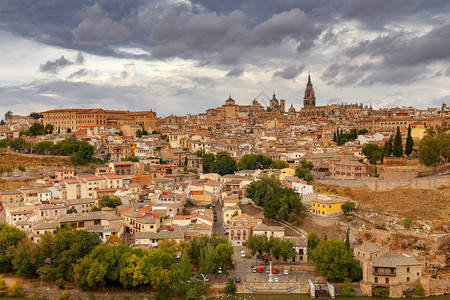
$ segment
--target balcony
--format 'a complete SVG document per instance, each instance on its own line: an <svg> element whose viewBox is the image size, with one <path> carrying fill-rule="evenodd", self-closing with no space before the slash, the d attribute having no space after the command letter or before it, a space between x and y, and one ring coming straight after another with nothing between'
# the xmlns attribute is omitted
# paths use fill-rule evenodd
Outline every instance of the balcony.
<svg viewBox="0 0 450 300"><path fill-rule="evenodd" d="M396 276L396 269L394 268L380 268L377 267L373 268L373 275L376 276Z"/></svg>

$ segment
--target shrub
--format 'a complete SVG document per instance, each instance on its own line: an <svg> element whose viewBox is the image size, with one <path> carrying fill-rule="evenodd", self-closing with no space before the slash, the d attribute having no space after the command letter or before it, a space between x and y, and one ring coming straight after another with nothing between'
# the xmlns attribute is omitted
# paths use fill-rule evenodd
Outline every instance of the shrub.
<svg viewBox="0 0 450 300"><path fill-rule="evenodd" d="M345 278L343 285L342 296L346 296L349 297L354 295L354 288L352 284L352 282L350 278Z"/></svg>
<svg viewBox="0 0 450 300"><path fill-rule="evenodd" d="M7 292L7 296L12 297L18 297L23 295L23 290L19 282L17 281L16 281L8 288Z"/></svg>
<svg viewBox="0 0 450 300"><path fill-rule="evenodd" d="M55 281L56 286L60 289L64 289L65 287L65 282L63 278L61 278Z"/></svg>
<svg viewBox="0 0 450 300"><path fill-rule="evenodd" d="M230 280L224 289L224 292L228 294L234 294L236 291L236 285L234 280Z"/></svg>
<svg viewBox="0 0 450 300"><path fill-rule="evenodd" d="M61 294L61 299L66 300L70 298L69 296L69 292L66 290L64 290Z"/></svg>
<svg viewBox="0 0 450 300"><path fill-rule="evenodd" d="M389 297L389 289L384 287L375 287L373 290L373 296L380 297Z"/></svg>
<svg viewBox="0 0 450 300"><path fill-rule="evenodd" d="M5 281L3 279L3 275L0 275L0 296L6 296L7 294L7 287Z"/></svg>
<svg viewBox="0 0 450 300"><path fill-rule="evenodd" d="M22 166L19 166L18 169L19 170L23 172L27 171L26 170L26 168Z"/></svg>
<svg viewBox="0 0 450 300"><path fill-rule="evenodd" d="M415 295L420 296L424 296L425 294L425 290L421 283L419 282L418 282L414 291Z"/></svg>
<svg viewBox="0 0 450 300"><path fill-rule="evenodd" d="M403 222L403 225L405 229L409 229L412 224L412 220L410 218L406 217L407 218L404 218L402 222Z"/></svg>

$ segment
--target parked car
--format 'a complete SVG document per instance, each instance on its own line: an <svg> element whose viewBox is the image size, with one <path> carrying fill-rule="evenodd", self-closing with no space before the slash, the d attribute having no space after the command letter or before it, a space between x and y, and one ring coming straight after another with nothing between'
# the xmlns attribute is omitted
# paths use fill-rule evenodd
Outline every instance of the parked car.
<svg viewBox="0 0 450 300"><path fill-rule="evenodd" d="M201 274L200 275L206 283L207 282L209 281L209 278L206 276L208 275Z"/></svg>
<svg viewBox="0 0 450 300"><path fill-rule="evenodd" d="M253 267L252 270L253 273L256 273L257 272L257 268L255 267Z"/></svg>
<svg viewBox="0 0 450 300"><path fill-rule="evenodd" d="M257 272L259 273L263 273L264 269L263 271L263 268L258 268Z"/></svg>
<svg viewBox="0 0 450 300"><path fill-rule="evenodd" d="M237 282L235 283L240 283L241 281L240 277L236 277L235 281Z"/></svg>
<svg viewBox="0 0 450 300"><path fill-rule="evenodd" d="M241 257L244 258L246 257L245 251L241 251Z"/></svg>
<svg viewBox="0 0 450 300"><path fill-rule="evenodd" d="M274 268L272 271L273 274L278 274L278 269Z"/></svg>
<svg viewBox="0 0 450 300"><path fill-rule="evenodd" d="M217 216L215 214L213 219L216 223L217 219Z"/></svg>
<svg viewBox="0 0 450 300"><path fill-rule="evenodd" d="M266 268L266 273L269 274L270 274L270 268Z"/></svg>
<svg viewBox="0 0 450 300"><path fill-rule="evenodd" d="M218 274L222 274L223 272L222 268L221 266L218 270Z"/></svg>
<svg viewBox="0 0 450 300"><path fill-rule="evenodd" d="M275 277L274 280L274 282L279 282L279 278L277 277Z"/></svg>
<svg viewBox="0 0 450 300"><path fill-rule="evenodd" d="M284 270L283 274L286 275L288 275L288 270Z"/></svg>
<svg viewBox="0 0 450 300"><path fill-rule="evenodd" d="M225 235L229 235L229 232L227 231L224 232Z"/></svg>

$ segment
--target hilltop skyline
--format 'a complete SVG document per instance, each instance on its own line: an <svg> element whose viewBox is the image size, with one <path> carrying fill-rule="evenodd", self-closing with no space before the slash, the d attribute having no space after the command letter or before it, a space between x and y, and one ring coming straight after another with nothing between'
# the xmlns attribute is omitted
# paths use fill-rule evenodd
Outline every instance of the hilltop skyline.
<svg viewBox="0 0 450 300"><path fill-rule="evenodd" d="M410 105L419 108L436 107L450 100L449 76L450 46L450 3L446 1L379 1L367 3L359 0L323 1L272 1L244 2L238 1L216 2L198 0L186 1L80 1L34 2L0 0L0 68L5 71L0 75L1 116L10 109L16 114L74 107L157 111L158 116L203 112L209 108L221 106L231 93L237 104L248 104L262 92L270 96L275 92L278 99L284 98L288 107L292 104L300 110L309 71L315 88L318 105L357 102L377 108Z"/></svg>

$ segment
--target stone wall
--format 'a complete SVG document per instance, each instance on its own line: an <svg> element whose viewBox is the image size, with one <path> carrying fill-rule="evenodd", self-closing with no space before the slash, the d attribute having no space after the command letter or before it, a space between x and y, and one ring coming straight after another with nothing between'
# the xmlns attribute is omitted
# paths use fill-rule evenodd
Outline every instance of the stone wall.
<svg viewBox="0 0 450 300"><path fill-rule="evenodd" d="M331 179L322 180L321 183L331 185L347 187L354 188L366 188L375 191L379 191L390 190L399 187L405 187L431 189L440 187L441 186L450 186L450 174L445 174L445 175L429 177L418 178L408 179L400 179L384 180L375 178L371 178L367 177L363 179L359 180L329 180Z"/></svg>

